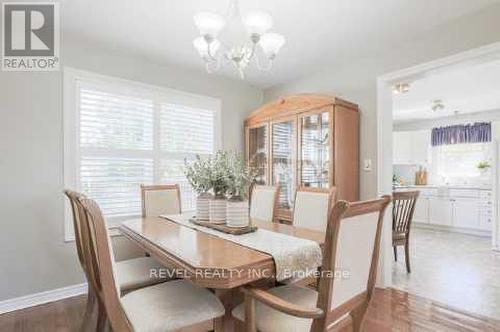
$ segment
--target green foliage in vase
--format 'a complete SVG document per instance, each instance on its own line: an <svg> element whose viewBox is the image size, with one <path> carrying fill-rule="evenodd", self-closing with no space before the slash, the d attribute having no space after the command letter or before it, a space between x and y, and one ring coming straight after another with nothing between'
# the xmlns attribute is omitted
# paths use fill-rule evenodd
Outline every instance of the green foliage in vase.
<svg viewBox="0 0 500 332"><path fill-rule="evenodd" d="M231 152L227 154L228 170L226 174L228 187L228 195L234 200L242 200L246 198L248 194L248 190L250 185L254 180L257 174L257 172L254 168L248 167L243 157L239 154L235 152Z"/></svg>
<svg viewBox="0 0 500 332"><path fill-rule="evenodd" d="M228 188L228 173L230 172L229 167L229 154L225 151L220 150L215 153L215 155L209 158L210 168L211 169L210 176L211 189L212 189L215 196L223 196L227 194Z"/></svg>
<svg viewBox="0 0 500 332"><path fill-rule="evenodd" d="M188 181L196 193L200 194L204 194L208 192L212 187L211 176L211 164L209 159L204 160L197 154L195 161L189 164L185 159L185 175Z"/></svg>
<svg viewBox="0 0 500 332"><path fill-rule="evenodd" d="M257 175L257 171L253 168L247 166L243 157L239 154L233 151L229 152L220 150L213 155L204 160L197 154L195 161L189 163L185 160L185 175L192 188L199 194L203 194L212 191L215 196L219 197L227 195L236 200L242 200L246 198L248 194L248 188Z"/></svg>
<svg viewBox="0 0 500 332"><path fill-rule="evenodd" d="M478 163L476 167L480 170L484 170L490 168L491 166L489 162L490 161L484 160Z"/></svg>

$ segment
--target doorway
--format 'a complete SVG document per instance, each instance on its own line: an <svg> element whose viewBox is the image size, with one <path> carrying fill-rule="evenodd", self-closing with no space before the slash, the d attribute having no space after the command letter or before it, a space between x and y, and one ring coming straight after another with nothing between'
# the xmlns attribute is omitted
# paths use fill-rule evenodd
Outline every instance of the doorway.
<svg viewBox="0 0 500 332"><path fill-rule="evenodd" d="M384 228L382 262L382 278L384 286L399 288L437 301L456 308L489 316L493 310L481 310L482 301L492 303L500 296L500 287L493 285L489 291L487 286L495 278L500 277L500 254L492 254L495 250L500 252L498 218L499 205L498 192L498 145L496 136L488 147L469 147L471 157L483 153L482 149L491 149L491 157L485 157L494 165L491 170L490 186L491 200L491 225L489 234L464 234L464 232L447 232L445 227L453 225L464 226L455 228L470 229L471 226L459 224L469 222L472 218L464 218L462 214L470 212L469 199L461 197L458 202L450 201L456 197L448 199L450 209L432 209L433 213L445 213L432 219L452 223L442 228L419 228L413 234L415 238L410 248L412 261L412 272L407 274L404 264L403 247L399 247L398 263L394 263L394 257L392 245L392 222L386 222ZM398 127L398 119L393 115L395 91L400 93L421 81L437 75L461 69L482 66L494 62L500 63L500 43L497 43L381 76L377 79L378 141L378 194L392 193L395 172L394 161L395 149L401 150L401 141L405 140L409 145L404 150L413 149L409 146L415 142L431 134L413 133L423 128L406 123L406 127L399 125L400 132L409 132L396 137L398 144L393 144L394 127ZM443 152L430 152L429 158L441 158L440 165L442 170L453 165L453 155L462 154L456 147L442 148ZM403 167L397 171L402 174L407 168L406 180L411 183L415 170L422 170L417 163L408 162L408 167ZM429 221L429 207L420 205L417 209L418 218ZM445 120L432 115L427 123L446 124ZM437 97L429 101L429 109L432 110L433 105L446 103ZM463 121L468 122L472 119L481 120L480 112L473 116L463 116ZM476 253L470 257L459 257L460 249ZM430 195L423 194L423 188L419 186L420 202L429 199ZM416 148L414 154L420 157L409 156L409 158L421 159L426 154ZM460 114L456 114L454 108L444 118L451 115L456 121L460 121ZM456 260L464 264L446 265L446 261ZM385 220L392 221L392 214L388 212ZM455 212L456 218L454 224L446 218L452 218ZM441 207L443 202L426 203ZM478 285L477 292L466 291ZM418 118L420 126L426 121ZM454 190L453 194L468 192ZM425 210L427 214L424 219L421 212ZM475 265L478 260L483 263ZM433 174L438 174L435 168ZM408 157L399 157L403 160Z"/></svg>

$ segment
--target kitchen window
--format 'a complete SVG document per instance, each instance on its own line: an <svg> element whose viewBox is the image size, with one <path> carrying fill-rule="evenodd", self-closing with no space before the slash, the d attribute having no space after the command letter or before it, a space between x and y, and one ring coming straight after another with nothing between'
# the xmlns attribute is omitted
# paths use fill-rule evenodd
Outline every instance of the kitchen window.
<svg viewBox="0 0 500 332"><path fill-rule="evenodd" d="M215 152L220 146L220 101L214 98L181 92L65 68L65 186L83 193L98 202L111 228L124 219L140 215L140 184L179 183L181 190L182 207L183 211L195 210L195 196L183 173L184 161L194 159L196 155L207 156ZM71 212L67 206L65 232L66 239L73 239L72 219Z"/></svg>
<svg viewBox="0 0 500 332"><path fill-rule="evenodd" d="M433 166L439 182L447 183L464 182L472 182L479 180L488 173L482 173L477 166L480 161L488 161L491 165L492 153L491 143L469 143L464 144L442 145L433 147L433 159L435 162Z"/></svg>

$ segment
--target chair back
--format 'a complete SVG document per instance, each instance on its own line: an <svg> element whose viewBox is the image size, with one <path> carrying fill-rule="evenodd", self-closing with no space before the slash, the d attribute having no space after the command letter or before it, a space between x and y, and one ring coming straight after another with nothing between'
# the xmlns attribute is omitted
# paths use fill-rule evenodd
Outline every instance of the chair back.
<svg viewBox="0 0 500 332"><path fill-rule="evenodd" d="M116 281L116 271L114 257L110 238L104 217L97 203L92 199L79 199L86 213L86 219L85 228L86 232L88 244L90 262L89 263L91 280L90 281L98 296L104 304L107 315L113 331L133 331L132 327L120 303L120 291L119 286Z"/></svg>
<svg viewBox="0 0 500 332"><path fill-rule="evenodd" d="M314 320L312 331L326 330L328 326L347 314L366 309L371 298L376 279L380 246L380 241L384 214L387 206L390 202L390 196L385 196L380 199L351 203L344 201L337 202L329 214L324 249L325 250L319 284L319 293L317 306L327 314L323 318Z"/></svg>
<svg viewBox="0 0 500 332"><path fill-rule="evenodd" d="M306 228L323 232L326 232L328 214L335 201L336 188L332 187L329 189L302 187L296 191L295 203L293 211L293 226Z"/></svg>
<svg viewBox="0 0 500 332"><path fill-rule="evenodd" d="M165 214L181 214L181 202L180 189L178 184L172 184L170 185L141 185L142 217L159 216Z"/></svg>
<svg viewBox="0 0 500 332"><path fill-rule="evenodd" d="M257 185L253 185L251 189L250 196L250 218L265 221L272 222L276 221L276 215L279 196L279 185L273 186Z"/></svg>
<svg viewBox="0 0 500 332"><path fill-rule="evenodd" d="M406 191L404 192L393 192L393 223L392 225L393 233L400 234L409 234L411 224L417 200L419 195L419 191Z"/></svg>
<svg viewBox="0 0 500 332"><path fill-rule="evenodd" d="M69 200L72 212L73 220L73 225L75 237L75 242L79 261L85 273L87 269L84 254L81 226L82 222L82 218L85 218L84 212L80 205L79 199L87 198L85 195L65 188L64 193Z"/></svg>

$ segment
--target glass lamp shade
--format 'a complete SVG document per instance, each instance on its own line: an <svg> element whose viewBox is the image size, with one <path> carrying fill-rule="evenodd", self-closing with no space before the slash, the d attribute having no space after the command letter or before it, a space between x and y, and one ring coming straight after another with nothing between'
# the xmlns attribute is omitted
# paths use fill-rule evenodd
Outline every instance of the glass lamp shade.
<svg viewBox="0 0 500 332"><path fill-rule="evenodd" d="M267 57L274 57L285 43L285 38L281 35L277 33L267 33L263 35L262 36L259 43Z"/></svg>
<svg viewBox="0 0 500 332"><path fill-rule="evenodd" d="M273 25L273 20L271 16L267 13L263 11L253 11L244 15L242 19L247 31L251 35L256 34L261 35L271 29Z"/></svg>
<svg viewBox="0 0 500 332"><path fill-rule="evenodd" d="M194 22L199 31L202 36L208 35L215 38L219 33L222 29L224 27L225 23L224 19L219 15L214 13L208 12L199 12L194 17Z"/></svg>
<svg viewBox="0 0 500 332"><path fill-rule="evenodd" d="M210 45L203 37L199 37L195 39L194 38L193 45L200 55L200 56L206 58L204 57L214 56L217 52L220 46L220 42L216 39L211 42ZM209 54L209 50L210 48L210 52Z"/></svg>

